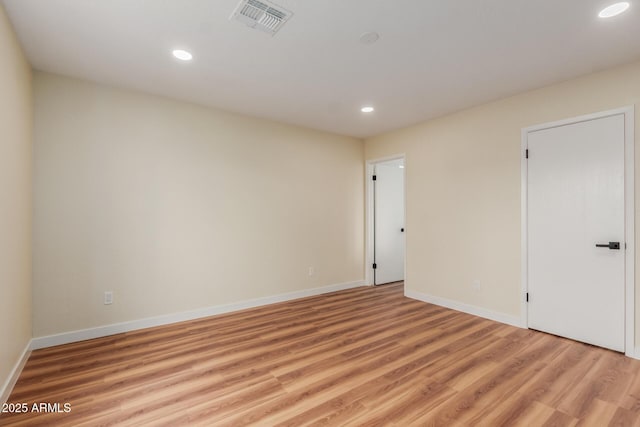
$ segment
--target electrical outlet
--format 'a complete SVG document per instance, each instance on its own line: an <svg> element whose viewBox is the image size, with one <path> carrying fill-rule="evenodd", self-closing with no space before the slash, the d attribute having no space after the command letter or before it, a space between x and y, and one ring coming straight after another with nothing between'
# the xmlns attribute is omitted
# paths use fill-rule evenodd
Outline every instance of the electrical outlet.
<svg viewBox="0 0 640 427"><path fill-rule="evenodd" d="M313 266L310 266L308 269L308 274L309 276L313 276L315 274L315 270Z"/></svg>
<svg viewBox="0 0 640 427"><path fill-rule="evenodd" d="M104 303L105 305L109 305L113 303L113 292L111 291L105 291L104 294Z"/></svg>
<svg viewBox="0 0 640 427"><path fill-rule="evenodd" d="M472 283L472 289L479 291L481 289L481 285L479 280L474 280Z"/></svg>

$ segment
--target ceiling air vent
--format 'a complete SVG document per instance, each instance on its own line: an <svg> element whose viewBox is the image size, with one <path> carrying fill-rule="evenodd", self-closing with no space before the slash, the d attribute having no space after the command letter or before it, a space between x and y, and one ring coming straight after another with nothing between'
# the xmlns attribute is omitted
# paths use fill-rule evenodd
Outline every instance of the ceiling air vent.
<svg viewBox="0 0 640 427"><path fill-rule="evenodd" d="M293 14L293 13L279 6L264 0L242 0L235 10L230 19L234 19L244 23L248 26L262 31L267 33L273 35L278 31Z"/></svg>

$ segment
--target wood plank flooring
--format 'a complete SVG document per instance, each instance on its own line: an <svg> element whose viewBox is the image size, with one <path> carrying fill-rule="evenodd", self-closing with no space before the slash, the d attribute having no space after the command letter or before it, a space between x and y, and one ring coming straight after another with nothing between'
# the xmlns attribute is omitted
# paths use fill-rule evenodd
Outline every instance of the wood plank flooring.
<svg viewBox="0 0 640 427"><path fill-rule="evenodd" d="M373 288L364 287L193 321L34 351L10 397L8 403L46 403L70 404L70 413L29 412L24 414L7 413L0 415L1 426L100 426L117 425L288 426L311 425L350 426L504 426L640 426L640 362L610 351L534 331L519 329L403 297L402 283Z"/></svg>

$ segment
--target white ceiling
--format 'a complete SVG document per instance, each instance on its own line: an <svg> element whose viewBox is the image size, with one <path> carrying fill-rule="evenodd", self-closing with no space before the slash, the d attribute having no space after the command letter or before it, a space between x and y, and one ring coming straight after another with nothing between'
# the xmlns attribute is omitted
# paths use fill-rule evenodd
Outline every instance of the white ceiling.
<svg viewBox="0 0 640 427"><path fill-rule="evenodd" d="M235 112L357 137L371 136L468 107L640 58L640 0L633 0L629 12L609 20L598 19L597 13L612 0L274 0L295 14L274 38L228 19L238 0L2 0L33 67L42 70L190 101ZM185 48L195 55L191 63L180 63L171 56L171 49ZM380 40L371 46L359 43L360 35L369 31L379 32ZM368 116L358 111L363 104L375 105L376 111Z"/></svg>

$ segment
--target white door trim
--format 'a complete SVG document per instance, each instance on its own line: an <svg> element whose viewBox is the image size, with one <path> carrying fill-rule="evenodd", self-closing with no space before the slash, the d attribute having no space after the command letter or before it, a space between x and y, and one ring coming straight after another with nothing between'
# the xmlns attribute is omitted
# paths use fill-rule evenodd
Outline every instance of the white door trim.
<svg viewBox="0 0 640 427"><path fill-rule="evenodd" d="M624 145L625 157L624 161L625 165L624 181L625 191L624 197L625 236L626 249L625 254L625 355L640 359L640 353L635 350L635 243L634 224L635 218L634 171L635 167L634 148L634 134L635 106L631 105L617 109L605 111L534 126L523 128L521 134L521 283L522 287L521 302L521 321L524 328L528 327L528 312L526 298L528 287L528 225L527 218L528 206L527 202L528 174L528 167L525 155L528 147L528 134L532 132L621 114L625 116L625 138Z"/></svg>
<svg viewBox="0 0 640 427"><path fill-rule="evenodd" d="M366 161L365 175L366 189L365 205L366 209L366 223L365 244L366 250L365 263L365 283L371 287L373 284L373 255L374 251L373 244L374 229L373 216L374 208L373 185L372 179L374 167L377 163L382 163L394 160L403 160L405 165L404 172L404 216L405 230L406 228L406 187L406 156L404 153ZM404 269L406 277L406 260L407 256L406 245L406 236L405 238L405 252Z"/></svg>

